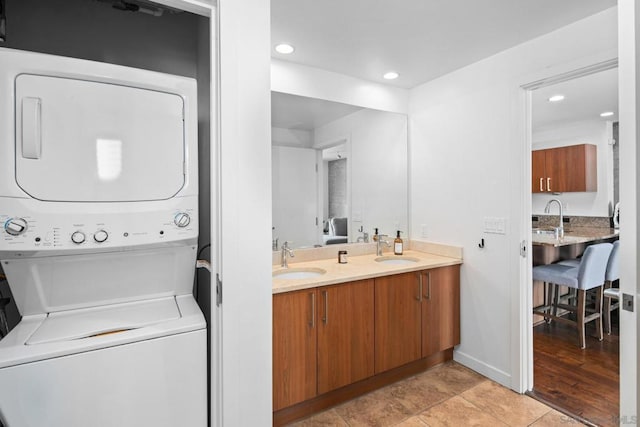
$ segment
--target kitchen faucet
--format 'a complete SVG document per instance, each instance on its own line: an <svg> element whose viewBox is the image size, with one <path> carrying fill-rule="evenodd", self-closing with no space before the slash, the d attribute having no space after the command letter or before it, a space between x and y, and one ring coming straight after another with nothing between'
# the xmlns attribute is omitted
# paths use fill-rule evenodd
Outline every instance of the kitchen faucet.
<svg viewBox="0 0 640 427"><path fill-rule="evenodd" d="M563 218L563 211L562 202L558 199L550 199L546 205L544 213L547 214L550 212L550 207L552 202L556 202L558 204L559 210L559 227L555 227L556 234L556 238L560 238L564 237Z"/></svg>
<svg viewBox="0 0 640 427"><path fill-rule="evenodd" d="M287 255L291 257L295 257L293 252L288 246L290 242L286 241L282 244L281 261L281 267L288 268Z"/></svg>
<svg viewBox="0 0 640 427"><path fill-rule="evenodd" d="M384 244L388 247L392 247L389 241L383 239L383 237L388 237L388 235L380 234L377 239L377 253L376 251L377 256L381 256L383 255L382 248L382 244Z"/></svg>

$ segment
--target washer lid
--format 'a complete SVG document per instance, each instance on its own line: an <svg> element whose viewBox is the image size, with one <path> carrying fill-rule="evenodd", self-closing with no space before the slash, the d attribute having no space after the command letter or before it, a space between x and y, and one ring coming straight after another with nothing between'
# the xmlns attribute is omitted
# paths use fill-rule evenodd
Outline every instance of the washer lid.
<svg viewBox="0 0 640 427"><path fill-rule="evenodd" d="M30 345L76 340L126 331L141 328L168 321L177 319L181 316L174 297L91 308L65 311L49 314L39 327L29 338L25 344Z"/></svg>
<svg viewBox="0 0 640 427"><path fill-rule="evenodd" d="M151 90L98 82L28 74L21 74L15 79L16 145L16 180L19 186L33 198L49 201L106 202L153 200L163 200L173 197L185 184L184 100L178 95Z"/></svg>

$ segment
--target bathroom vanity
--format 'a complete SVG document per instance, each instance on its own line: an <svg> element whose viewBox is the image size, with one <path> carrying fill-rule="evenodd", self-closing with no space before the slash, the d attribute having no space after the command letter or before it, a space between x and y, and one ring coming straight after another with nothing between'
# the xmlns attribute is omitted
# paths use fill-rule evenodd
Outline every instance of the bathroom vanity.
<svg viewBox="0 0 640 427"><path fill-rule="evenodd" d="M409 376L452 358L454 346L460 343L460 271L461 257L457 258L410 250L401 256L369 254L351 257L347 264L340 264L334 258L293 264L289 270L274 266L273 293L273 373L274 425L281 425Z"/></svg>

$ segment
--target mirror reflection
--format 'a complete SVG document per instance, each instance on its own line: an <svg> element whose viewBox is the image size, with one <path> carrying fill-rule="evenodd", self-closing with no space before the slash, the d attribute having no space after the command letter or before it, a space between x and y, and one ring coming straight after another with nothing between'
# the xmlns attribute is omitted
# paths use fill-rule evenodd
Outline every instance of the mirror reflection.
<svg viewBox="0 0 640 427"><path fill-rule="evenodd" d="M386 112L318 99L276 92L272 92L272 200L273 211L272 250L279 250L286 240L291 248L316 247L342 243L370 242L375 228L382 234L394 236L397 229L406 233L408 224L407 203L407 118L404 114Z"/></svg>

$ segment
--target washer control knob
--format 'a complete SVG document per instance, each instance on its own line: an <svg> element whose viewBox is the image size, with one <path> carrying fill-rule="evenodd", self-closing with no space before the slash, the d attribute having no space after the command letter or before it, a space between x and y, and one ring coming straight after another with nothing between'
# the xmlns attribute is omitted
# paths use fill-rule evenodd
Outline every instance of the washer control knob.
<svg viewBox="0 0 640 427"><path fill-rule="evenodd" d="M84 233L80 231L76 231L71 235L71 239L73 243L80 244L84 242L85 242L86 237Z"/></svg>
<svg viewBox="0 0 640 427"><path fill-rule="evenodd" d="M9 235L16 236L23 234L27 229L27 223L25 219L19 218L10 218L5 222L4 227L5 230Z"/></svg>
<svg viewBox="0 0 640 427"><path fill-rule="evenodd" d="M189 214L185 213L179 213L174 217L174 222L178 227L183 228L189 225L190 223L190 218Z"/></svg>
<svg viewBox="0 0 640 427"><path fill-rule="evenodd" d="M99 243L101 243L107 240L108 236L108 233L104 230L100 230L94 233L94 240Z"/></svg>

